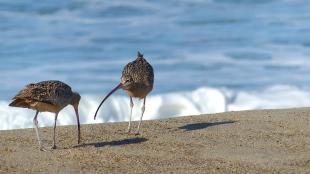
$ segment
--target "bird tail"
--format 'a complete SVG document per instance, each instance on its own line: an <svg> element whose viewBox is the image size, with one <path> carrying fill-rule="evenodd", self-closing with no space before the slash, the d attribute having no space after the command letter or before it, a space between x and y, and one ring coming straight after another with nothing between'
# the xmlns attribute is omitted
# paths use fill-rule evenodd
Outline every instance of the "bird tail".
<svg viewBox="0 0 310 174"><path fill-rule="evenodd" d="M9 106L14 107L18 107L29 108L29 103L28 103L23 99L14 99L9 105Z"/></svg>

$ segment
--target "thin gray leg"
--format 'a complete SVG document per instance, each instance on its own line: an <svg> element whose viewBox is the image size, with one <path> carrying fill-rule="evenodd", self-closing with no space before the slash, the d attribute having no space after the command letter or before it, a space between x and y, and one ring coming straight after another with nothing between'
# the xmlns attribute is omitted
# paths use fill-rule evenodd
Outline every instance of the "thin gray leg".
<svg viewBox="0 0 310 174"><path fill-rule="evenodd" d="M132 113L133 108L134 104L133 103L132 97L130 97L130 109L131 107L130 113L130 117L128 126L127 133L130 133L131 129L131 125Z"/></svg>
<svg viewBox="0 0 310 174"><path fill-rule="evenodd" d="M146 98L145 96L143 103L143 105L141 109L142 113L140 119L136 133L137 134L139 134L140 128L142 121L143 116L145 109L145 104Z"/></svg>
<svg viewBox="0 0 310 174"><path fill-rule="evenodd" d="M33 121L33 125L35 129L37 138L39 145L39 149L42 151L46 151L46 150L41 143L41 141L39 135L38 124L37 117L39 113L39 111L36 111L35 117L34 117Z"/></svg>
<svg viewBox="0 0 310 174"><path fill-rule="evenodd" d="M56 137L55 139L56 135L55 136L56 132L56 127L58 114L59 113L55 113L55 118L54 127L53 140L53 144L52 149L56 149Z"/></svg>

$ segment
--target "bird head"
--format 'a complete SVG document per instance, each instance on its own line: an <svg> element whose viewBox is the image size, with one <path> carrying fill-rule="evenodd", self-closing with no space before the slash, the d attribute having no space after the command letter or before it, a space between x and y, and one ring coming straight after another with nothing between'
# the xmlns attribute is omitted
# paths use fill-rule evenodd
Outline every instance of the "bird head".
<svg viewBox="0 0 310 174"><path fill-rule="evenodd" d="M132 77L132 76L125 74L123 76L122 74L121 81L121 88L127 90L125 89L130 89L132 86L134 82L133 78Z"/></svg>
<svg viewBox="0 0 310 174"><path fill-rule="evenodd" d="M81 98L80 94L76 92L75 93L74 91L71 99L71 103L70 103L73 107L78 108L79 103Z"/></svg>

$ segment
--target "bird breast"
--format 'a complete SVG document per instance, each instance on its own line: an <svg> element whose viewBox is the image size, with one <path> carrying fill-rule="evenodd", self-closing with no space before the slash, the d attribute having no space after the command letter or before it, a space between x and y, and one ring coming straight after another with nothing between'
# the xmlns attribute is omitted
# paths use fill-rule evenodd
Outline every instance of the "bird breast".
<svg viewBox="0 0 310 174"><path fill-rule="evenodd" d="M59 111L63 109L64 108L59 106L46 103L37 101L30 101L29 104L33 110L34 109L37 110L41 112L49 112L58 113Z"/></svg>
<svg viewBox="0 0 310 174"><path fill-rule="evenodd" d="M133 86L129 89L124 89L124 90L129 96L139 98L141 99L146 97L148 93L152 90L152 86L142 86L144 87L139 86L135 85L137 86Z"/></svg>

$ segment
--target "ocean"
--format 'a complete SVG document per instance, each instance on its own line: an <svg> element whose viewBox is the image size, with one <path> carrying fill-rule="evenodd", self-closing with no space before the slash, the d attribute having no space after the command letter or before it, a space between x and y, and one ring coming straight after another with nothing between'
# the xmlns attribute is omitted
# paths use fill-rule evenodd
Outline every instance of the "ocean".
<svg viewBox="0 0 310 174"><path fill-rule="evenodd" d="M0 130L10 129L31 128L35 112L31 110L8 107L11 98L27 84L44 80L60 80L68 84L82 95L80 107L82 124L122 121L129 121L129 99L122 90L114 94L102 107L96 121L92 120L94 113L101 99L115 86L119 83L121 72L125 64L135 59L138 51L142 52L147 60L152 64L155 72L155 81L154 88L147 99L144 119L155 119L196 114L211 113L239 110L298 107L310 106L310 26L310 4L305 0L159 0L106 1L94 0L61 0L47 1L25 0L15 1L1 0L0 8ZM58 125L68 125L76 123L73 108L67 107L59 114ZM39 126L53 126L53 114L43 113L39 115ZM139 120L141 101L135 99L134 120Z"/></svg>

